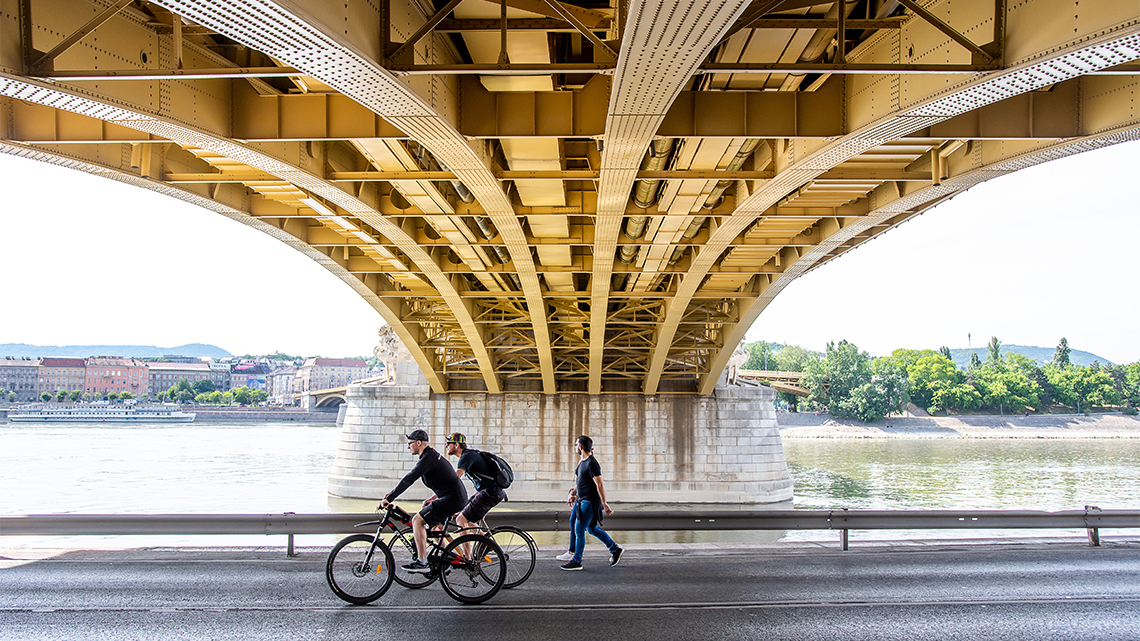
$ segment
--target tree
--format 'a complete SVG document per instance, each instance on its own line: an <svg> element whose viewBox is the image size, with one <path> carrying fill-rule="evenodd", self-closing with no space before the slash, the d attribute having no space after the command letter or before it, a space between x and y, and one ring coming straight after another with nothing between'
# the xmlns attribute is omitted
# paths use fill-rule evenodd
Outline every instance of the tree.
<svg viewBox="0 0 1140 641"><path fill-rule="evenodd" d="M234 395L230 392L223 392L222 395L222 403L225 405L231 405L234 400Z"/></svg>
<svg viewBox="0 0 1140 641"><path fill-rule="evenodd" d="M942 410L950 411L955 410L963 411L968 410L975 410L981 408L982 398L978 391L971 385L962 383L939 388L934 391L928 411L932 412Z"/></svg>
<svg viewBox="0 0 1140 641"><path fill-rule="evenodd" d="M119 400L121 394L113 392L109 394L108 393L107 399L113 402Z"/></svg>
<svg viewBox="0 0 1140 641"><path fill-rule="evenodd" d="M1007 367L1005 363L988 363L978 371L974 385L982 398L982 406L998 410L1001 414L1007 409L1014 412L1022 412L1039 406L1040 387L1029 379L1025 372L1014 366Z"/></svg>
<svg viewBox="0 0 1140 641"><path fill-rule="evenodd" d="M176 397L179 403L186 403L191 401L194 397L193 391L189 390L181 390L176 393Z"/></svg>
<svg viewBox="0 0 1140 641"><path fill-rule="evenodd" d="M952 361L940 354L922 357L908 369L909 392L912 400L918 405L929 410L936 392L940 390L952 387L962 382L964 375L957 369Z"/></svg>
<svg viewBox="0 0 1140 641"><path fill-rule="evenodd" d="M1071 365L1070 358L1070 350L1066 338L1062 337L1059 342L1055 350L1052 360L1052 364L1060 368L1064 368Z"/></svg>
<svg viewBox="0 0 1140 641"><path fill-rule="evenodd" d="M165 402L169 395L168 391L161 391L156 394L156 399L160 402Z"/></svg>
<svg viewBox="0 0 1140 641"><path fill-rule="evenodd" d="M1001 344L996 336L991 338L991 340L987 347L988 350L987 363L993 363L1000 366L1001 362L1001 354L1000 350Z"/></svg>
<svg viewBox="0 0 1140 641"><path fill-rule="evenodd" d="M252 404L256 405L260 405L268 400L268 394L265 390L259 389L255 389L250 391L250 400Z"/></svg>
<svg viewBox="0 0 1140 641"><path fill-rule="evenodd" d="M205 404L209 401L210 393L206 392L198 394L194 397L194 402L200 404Z"/></svg>
<svg viewBox="0 0 1140 641"><path fill-rule="evenodd" d="M123 392L119 394L119 400L130 400L135 398L134 394L127 392Z"/></svg>
<svg viewBox="0 0 1140 641"><path fill-rule="evenodd" d="M251 391L247 386L242 386L233 390L232 389L233 400L239 404L244 406L249 404L251 399L250 395Z"/></svg>
<svg viewBox="0 0 1140 641"><path fill-rule="evenodd" d="M58 390L55 396L57 402L62 402L67 399L68 393L66 390Z"/></svg>
<svg viewBox="0 0 1140 641"><path fill-rule="evenodd" d="M807 363L813 361L819 361L819 355L815 353L798 346L786 346L775 352L776 366L779 371L800 372L805 372Z"/></svg>
<svg viewBox="0 0 1140 641"><path fill-rule="evenodd" d="M9 402L11 403L16 402L17 398L17 396L16 392L9 392L7 396Z"/></svg>
<svg viewBox="0 0 1140 641"><path fill-rule="evenodd" d="M208 394L208 402L212 404L221 404L223 395L220 391L215 391Z"/></svg>
<svg viewBox="0 0 1140 641"><path fill-rule="evenodd" d="M757 341L746 346L750 353L749 357L741 369L756 370L767 370L771 366L775 366L775 360L771 344L764 341Z"/></svg>
<svg viewBox="0 0 1140 641"><path fill-rule="evenodd" d="M82 396L82 392L79 390L74 390L69 393L69 399L73 402L78 402Z"/></svg>
<svg viewBox="0 0 1140 641"><path fill-rule="evenodd" d="M968 370L980 368L982 364L976 352L972 352L970 357L970 361L968 366Z"/></svg>
<svg viewBox="0 0 1140 641"><path fill-rule="evenodd" d="M216 387L212 381L207 379L203 379L194 382L191 387L193 391L197 394L207 393L215 391Z"/></svg>
<svg viewBox="0 0 1140 641"><path fill-rule="evenodd" d="M49 392L44 392L40 395L41 399L45 402L49 402L53 397L53 395Z"/></svg>
<svg viewBox="0 0 1140 641"><path fill-rule="evenodd" d="M950 348L947 346L942 346L939 351L942 356L953 363L953 359Z"/></svg>
<svg viewBox="0 0 1140 641"><path fill-rule="evenodd" d="M1086 408L1107 406L1116 404L1119 400L1115 386L1109 373L1102 368L1085 367L1076 369L1077 373L1074 383L1074 388L1078 401L1078 413L1081 406Z"/></svg>
<svg viewBox="0 0 1140 641"><path fill-rule="evenodd" d="M192 392L194 391L192 386L188 379L182 377L177 383L174 387L178 392Z"/></svg>

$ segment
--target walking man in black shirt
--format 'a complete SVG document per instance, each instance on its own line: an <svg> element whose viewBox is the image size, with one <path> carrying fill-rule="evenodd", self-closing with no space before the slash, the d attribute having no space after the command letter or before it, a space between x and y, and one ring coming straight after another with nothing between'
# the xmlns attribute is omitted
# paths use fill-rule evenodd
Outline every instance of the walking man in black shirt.
<svg viewBox="0 0 1140 641"><path fill-rule="evenodd" d="M578 437L574 449L580 455L580 460L576 468L578 501L574 508L577 512L576 515L573 558L560 569L571 571L582 569L582 555L585 543L584 535L587 531L606 545L611 555L610 567L618 564L623 551L601 527L603 514L614 514L606 500L600 465L593 456L591 438L585 435Z"/></svg>
<svg viewBox="0 0 1140 641"><path fill-rule="evenodd" d="M470 479L476 491L456 518L457 524L463 529L475 527L493 507L507 498L504 489L497 484L498 471L476 450L467 448L465 434L456 432L447 437L445 453L449 456L457 456L456 473L460 479L466 477Z"/></svg>
<svg viewBox="0 0 1140 641"><path fill-rule="evenodd" d="M409 572L427 574L430 570L426 560L427 529L438 525L463 508L467 501L466 490L453 468L446 458L427 444L428 436L424 430L416 430L407 435L409 451L420 457L418 463L380 503L380 509L385 508L417 480L422 478L425 485L435 493L432 499L425 501L423 509L413 517L412 522L414 538L417 550L417 558L402 568Z"/></svg>

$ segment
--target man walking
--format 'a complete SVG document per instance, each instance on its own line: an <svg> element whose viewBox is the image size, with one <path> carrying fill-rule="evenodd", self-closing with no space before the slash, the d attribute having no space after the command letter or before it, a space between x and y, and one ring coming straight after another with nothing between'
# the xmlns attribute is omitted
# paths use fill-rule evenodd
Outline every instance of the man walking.
<svg viewBox="0 0 1140 641"><path fill-rule="evenodd" d="M584 435L577 438L574 449L580 457L576 470L577 481L576 485L578 500L575 507L574 542L573 558L567 563L561 566L562 570L573 571L582 569L582 555L585 543L584 536L586 530L604 544L611 554L610 567L618 564L623 551L601 527L603 514L614 514L606 500L601 470L599 464L593 455L593 443L590 437Z"/></svg>
<svg viewBox="0 0 1140 641"><path fill-rule="evenodd" d="M463 508L467 501L466 490L455 471L445 457L428 445L428 434L423 430L418 429L407 435L409 451L420 457L418 463L380 503L380 508L384 509L418 479L422 479L425 485L435 493L433 500L425 501L423 509L412 518L413 535L417 551L417 559L401 567L408 572L425 574L430 572L426 557L427 529L438 525Z"/></svg>

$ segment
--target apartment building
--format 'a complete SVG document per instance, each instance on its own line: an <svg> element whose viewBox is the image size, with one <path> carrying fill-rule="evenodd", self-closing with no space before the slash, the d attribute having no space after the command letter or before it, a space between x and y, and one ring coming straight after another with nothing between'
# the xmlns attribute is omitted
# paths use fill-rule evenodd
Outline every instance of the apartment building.
<svg viewBox="0 0 1140 641"><path fill-rule="evenodd" d="M54 394L60 391L85 390L86 366L85 358L62 358L48 357L42 359L39 368L37 386L37 392L41 394L47 392Z"/></svg>
<svg viewBox="0 0 1140 641"><path fill-rule="evenodd" d="M127 392L137 397L148 394L148 381L149 377L147 363L133 358L107 357L94 357L86 360L85 375L83 390L87 393L102 395Z"/></svg>

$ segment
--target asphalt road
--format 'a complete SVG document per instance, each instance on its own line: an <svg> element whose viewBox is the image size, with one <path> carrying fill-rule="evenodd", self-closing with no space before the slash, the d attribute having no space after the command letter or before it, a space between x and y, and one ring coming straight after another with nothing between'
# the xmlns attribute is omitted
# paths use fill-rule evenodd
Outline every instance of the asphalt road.
<svg viewBox="0 0 1140 641"><path fill-rule="evenodd" d="M339 601L324 583L324 550L304 550L298 558L285 559L280 551L171 551L71 552L40 561L0 560L0 639L164 639L323 639L415 641L444 638L485 641L568 638L669 641L676 639L793 639L811 641L858 639L1066 639L1140 639L1140 542L1089 548L1078 543L835 550L802 548L717 551L688 546L665 549L628 549L618 568L607 567L604 548L589 548L584 572L562 572L548 551L528 582L479 606L462 606L450 600L437 584L415 592L396 586L372 606L352 606Z"/></svg>

